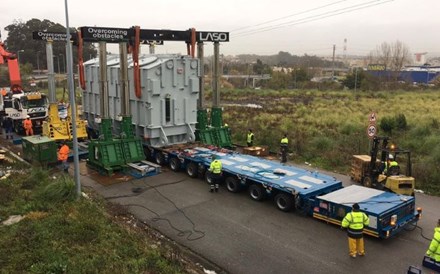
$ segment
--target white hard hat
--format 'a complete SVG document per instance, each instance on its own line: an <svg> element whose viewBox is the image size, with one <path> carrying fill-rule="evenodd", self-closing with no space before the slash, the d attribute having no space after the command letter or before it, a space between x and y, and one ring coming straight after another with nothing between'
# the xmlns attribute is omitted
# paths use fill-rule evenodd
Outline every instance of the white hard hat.
<svg viewBox="0 0 440 274"><path fill-rule="evenodd" d="M393 159L394 159L393 155L391 154L389 154L388 158L392 160Z"/></svg>
<svg viewBox="0 0 440 274"><path fill-rule="evenodd" d="M30 118L29 114L28 116L27 114L26 118Z"/></svg>

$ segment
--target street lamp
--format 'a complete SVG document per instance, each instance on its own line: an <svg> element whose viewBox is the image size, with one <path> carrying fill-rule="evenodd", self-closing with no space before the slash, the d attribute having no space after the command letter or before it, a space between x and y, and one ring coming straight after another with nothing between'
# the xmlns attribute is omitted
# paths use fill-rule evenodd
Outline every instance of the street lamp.
<svg viewBox="0 0 440 274"><path fill-rule="evenodd" d="M60 71L60 68L59 57L57 56L53 56L53 58L57 58L58 73L59 75Z"/></svg>
<svg viewBox="0 0 440 274"><path fill-rule="evenodd" d="M63 59L61 59L63 63L63 73L66 71L65 60L64 54L61 53L61 54L58 55L63 57L61 58Z"/></svg>
<svg viewBox="0 0 440 274"><path fill-rule="evenodd" d="M19 65L20 63L20 53L25 51L23 50L19 50L17 53L17 58Z"/></svg>

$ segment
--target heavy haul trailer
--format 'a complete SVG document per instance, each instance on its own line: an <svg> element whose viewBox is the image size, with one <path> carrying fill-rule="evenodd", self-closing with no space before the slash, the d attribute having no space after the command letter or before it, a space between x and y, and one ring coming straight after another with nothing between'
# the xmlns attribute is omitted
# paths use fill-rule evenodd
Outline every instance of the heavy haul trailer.
<svg viewBox="0 0 440 274"><path fill-rule="evenodd" d="M209 182L209 176L206 171L209 167L212 155L215 154L221 161L223 165L223 175L227 189L231 192L238 192L247 188L251 199L259 201L269 198L273 198L276 207L283 211L289 211L295 209L313 217L339 226L346 213L351 211L351 206L355 203L359 203L362 211L369 215L370 223L365 230L366 234L380 238L388 238L396 234L404 228L406 224L417 222L422 212L416 210L414 197L391 193L355 185L343 188L342 182L332 177L316 172L312 172L292 166L285 165L253 156L242 154L227 150L218 151L213 148L187 144L151 151L156 158L160 158L163 164L169 164L173 171L186 170L187 174L192 177L203 175Z"/></svg>

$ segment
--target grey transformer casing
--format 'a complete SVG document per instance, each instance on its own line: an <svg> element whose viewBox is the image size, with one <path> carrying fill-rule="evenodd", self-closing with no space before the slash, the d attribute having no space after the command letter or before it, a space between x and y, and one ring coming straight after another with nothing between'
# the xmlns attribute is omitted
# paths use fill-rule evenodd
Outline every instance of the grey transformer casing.
<svg viewBox="0 0 440 274"><path fill-rule="evenodd" d="M134 91L133 72L133 63L131 58L128 59L129 105L129 112L132 116L135 135L143 138L145 144L158 147L195 141L195 128L197 121L197 105L200 89L199 79L200 75L200 64L199 59L184 55L168 54L155 54L153 55L143 55L139 57L141 88L141 98L137 98ZM99 59L93 59L84 63L86 88L83 92L82 101L83 115L92 129L99 130L100 106L100 96ZM113 122L113 134L119 134L119 122L121 115L121 92L119 55L107 55L107 71L109 102L109 115Z"/></svg>

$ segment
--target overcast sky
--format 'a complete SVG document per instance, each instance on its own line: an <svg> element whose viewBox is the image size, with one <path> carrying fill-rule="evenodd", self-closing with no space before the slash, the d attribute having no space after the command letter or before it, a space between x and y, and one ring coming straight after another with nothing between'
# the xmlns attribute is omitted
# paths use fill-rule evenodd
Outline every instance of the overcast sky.
<svg viewBox="0 0 440 274"><path fill-rule="evenodd" d="M440 36L438 32L440 25L440 0L319 0L308 1L300 0L279 0L275 1L249 0L159 0L155 1L87 0L69 0L68 4L69 12L69 23L71 27L92 26L126 28L136 25L146 29L161 29L184 30L193 27L201 31L230 31L230 42L221 44L220 49L221 53L226 55L249 54L271 55L283 51L298 55L332 55L332 46L336 44L336 54L343 55L344 39L347 39L346 54L366 55L382 42L392 42L399 40L406 44L412 53L427 52L431 55L440 55ZM3 28L17 20L27 21L33 18L48 20L65 25L65 0L1 0L0 26L3 40L7 37ZM187 52L184 43L166 42L164 46L158 46L156 52L178 53ZM207 44L205 56L212 53L212 46Z"/></svg>

